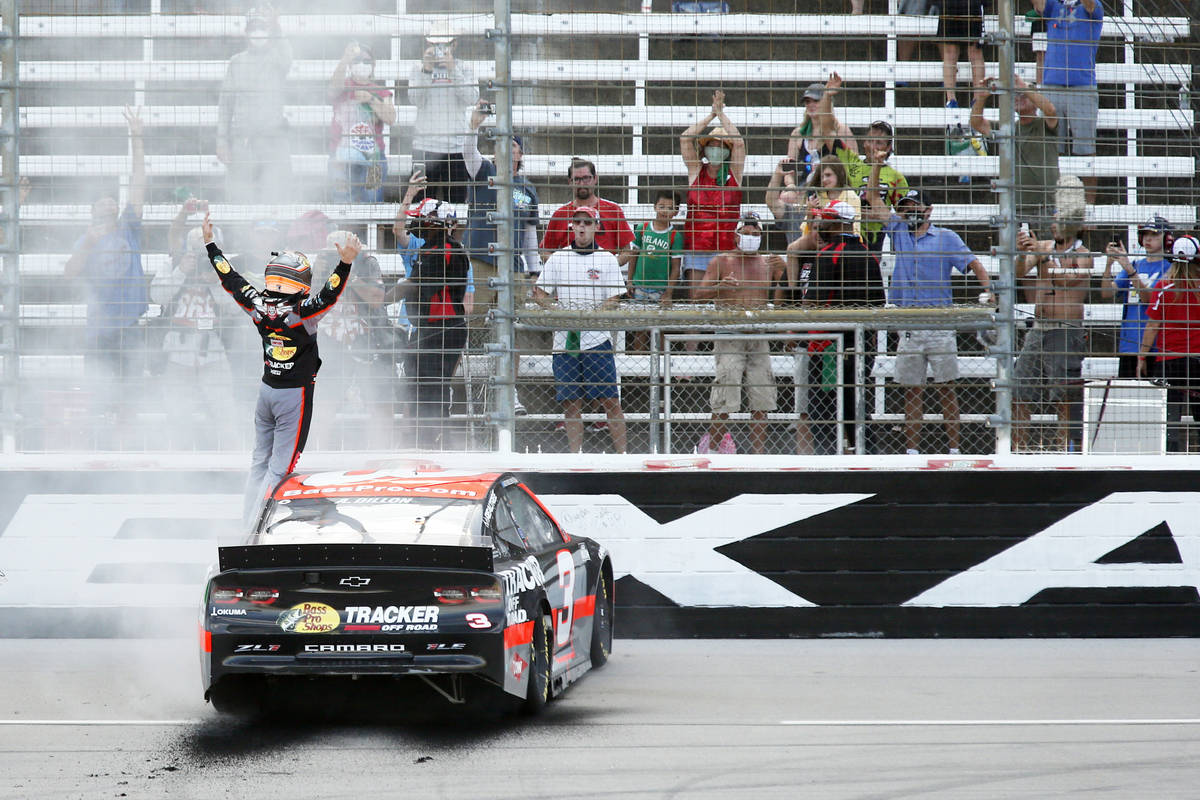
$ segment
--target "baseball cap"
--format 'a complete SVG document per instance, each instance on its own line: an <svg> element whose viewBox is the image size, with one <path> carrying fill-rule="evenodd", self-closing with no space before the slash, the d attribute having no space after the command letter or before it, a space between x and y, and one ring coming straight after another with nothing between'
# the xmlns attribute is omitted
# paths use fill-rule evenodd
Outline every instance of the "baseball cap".
<svg viewBox="0 0 1200 800"><path fill-rule="evenodd" d="M576 206L572 212L572 218L581 215L586 216L594 220L599 220L599 214L596 208L589 206Z"/></svg>
<svg viewBox="0 0 1200 800"><path fill-rule="evenodd" d="M755 211L744 211L740 217L738 222L737 227L740 228L748 224L761 228L762 224L760 216Z"/></svg>
<svg viewBox="0 0 1200 800"><path fill-rule="evenodd" d="M894 131L892 125L885 120L876 120L869 125L867 129L874 128L883 131L890 140L894 135Z"/></svg>
<svg viewBox="0 0 1200 800"><path fill-rule="evenodd" d="M821 218L827 220L835 220L845 222L853 222L856 217L853 207L843 201L836 201L821 209L818 212Z"/></svg>
<svg viewBox="0 0 1200 800"><path fill-rule="evenodd" d="M433 24L425 36L425 40L431 44L440 45L450 44L456 40L457 36L453 28L448 21L438 21Z"/></svg>
<svg viewBox="0 0 1200 800"><path fill-rule="evenodd" d="M920 189L910 188L903 194L897 202L898 205L907 201L920 205L925 206L931 205L924 194Z"/></svg>
<svg viewBox="0 0 1200 800"><path fill-rule="evenodd" d="M802 100L810 98L819 102L823 96L825 89L824 85L820 83L811 83L802 96Z"/></svg>
<svg viewBox="0 0 1200 800"><path fill-rule="evenodd" d="M1152 232L1167 233L1170 229L1170 223L1162 216L1156 215L1138 226L1138 232L1139 236L1145 232Z"/></svg>
<svg viewBox="0 0 1200 800"><path fill-rule="evenodd" d="M1182 236L1175 240L1172 249L1173 261L1186 262L1195 261L1200 252L1200 244L1194 236Z"/></svg>

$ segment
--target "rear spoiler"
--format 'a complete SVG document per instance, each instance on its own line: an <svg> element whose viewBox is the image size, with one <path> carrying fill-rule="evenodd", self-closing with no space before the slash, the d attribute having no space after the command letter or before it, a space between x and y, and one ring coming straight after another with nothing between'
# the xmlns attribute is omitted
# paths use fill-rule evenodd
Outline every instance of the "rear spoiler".
<svg viewBox="0 0 1200 800"><path fill-rule="evenodd" d="M294 545L251 545L218 547L220 570L287 568L314 566L348 566L457 568L491 572L493 568L492 548L488 547L469 547L434 545L367 544L298 544Z"/></svg>

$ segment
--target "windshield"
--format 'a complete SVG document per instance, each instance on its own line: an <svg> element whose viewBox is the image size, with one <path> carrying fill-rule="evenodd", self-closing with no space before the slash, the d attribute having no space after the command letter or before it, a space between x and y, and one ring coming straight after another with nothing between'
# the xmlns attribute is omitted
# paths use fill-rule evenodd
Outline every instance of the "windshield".
<svg viewBox="0 0 1200 800"><path fill-rule="evenodd" d="M412 544L491 547L491 540L478 534L481 503L473 500L415 497L289 498L277 501L258 537L258 544L328 543L363 543Z"/></svg>

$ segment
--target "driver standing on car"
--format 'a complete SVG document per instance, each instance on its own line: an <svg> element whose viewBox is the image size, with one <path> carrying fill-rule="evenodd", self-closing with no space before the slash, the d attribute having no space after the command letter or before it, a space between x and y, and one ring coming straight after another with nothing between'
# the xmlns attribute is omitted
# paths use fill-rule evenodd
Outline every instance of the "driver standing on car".
<svg viewBox="0 0 1200 800"><path fill-rule="evenodd" d="M321 365L317 341L317 327L320 317L334 306L345 287L354 260L362 246L352 233L344 245L335 245L341 260L319 292L311 296L311 267L305 254L295 251L275 252L265 268L265 290L260 292L233 269L213 240L213 227L207 214L201 227L208 255L223 287L250 318L263 340L264 370L255 411L255 446L245 493L243 520L250 527L265 495L293 469L306 443L312 414L315 377Z"/></svg>

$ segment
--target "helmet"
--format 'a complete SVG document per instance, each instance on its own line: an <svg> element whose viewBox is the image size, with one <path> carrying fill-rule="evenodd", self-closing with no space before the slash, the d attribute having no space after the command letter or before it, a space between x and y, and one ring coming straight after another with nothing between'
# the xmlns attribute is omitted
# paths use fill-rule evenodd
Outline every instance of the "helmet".
<svg viewBox="0 0 1200 800"><path fill-rule="evenodd" d="M267 279L274 279L292 292L307 292L311 289L312 272L310 262L303 253L296 251L272 252L272 258L265 267L264 274Z"/></svg>
<svg viewBox="0 0 1200 800"><path fill-rule="evenodd" d="M1172 261L1187 263L1200 263L1200 243L1195 236L1186 235L1176 238L1172 246Z"/></svg>

